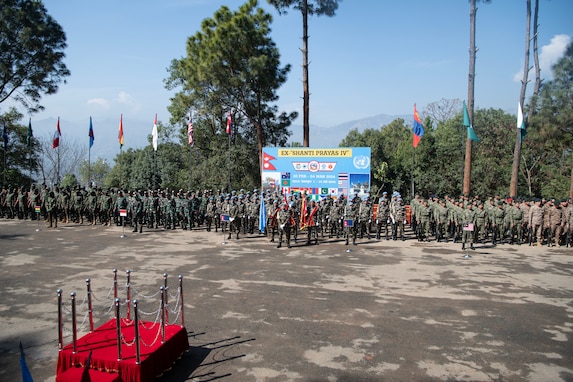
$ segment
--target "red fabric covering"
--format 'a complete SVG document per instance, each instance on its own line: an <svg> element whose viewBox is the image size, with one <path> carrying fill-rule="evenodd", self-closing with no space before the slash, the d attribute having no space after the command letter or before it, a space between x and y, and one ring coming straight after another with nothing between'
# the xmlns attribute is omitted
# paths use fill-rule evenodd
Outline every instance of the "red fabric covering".
<svg viewBox="0 0 573 382"><path fill-rule="evenodd" d="M83 366L92 350L92 357L90 363L91 368L109 373L119 373L122 382L149 382L169 368L189 347L186 329L178 325L166 325L165 330L165 342L161 343L161 325L157 323L139 322L140 346L140 364L136 364L135 327L133 321L122 319L121 332L123 337L121 351L122 360L118 361L116 329L115 319L112 319L95 330L77 340L77 353L73 354L73 344L66 345L59 353L57 368L56 382L65 382L64 373L69 369ZM107 382L108 379L96 379L91 381Z"/></svg>
<svg viewBox="0 0 573 382"><path fill-rule="evenodd" d="M89 371L90 381L107 382L122 382L119 374L115 373L109 373L90 369ZM72 367L63 373L57 376L57 382L78 382L82 380L83 370L85 369L78 367Z"/></svg>

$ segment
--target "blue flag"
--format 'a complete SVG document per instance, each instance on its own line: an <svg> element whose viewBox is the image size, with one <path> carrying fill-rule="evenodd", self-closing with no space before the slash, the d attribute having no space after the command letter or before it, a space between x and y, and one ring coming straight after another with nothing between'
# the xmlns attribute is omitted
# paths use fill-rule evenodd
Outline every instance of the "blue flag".
<svg viewBox="0 0 573 382"><path fill-rule="evenodd" d="M23 349L22 343L20 341L20 352L21 356L20 361L22 377L22 382L33 382L33 379L26 363L24 350Z"/></svg>
<svg viewBox="0 0 573 382"><path fill-rule="evenodd" d="M93 145L95 139L93 129L92 121L92 117L90 115L90 119L89 134L89 147L90 149Z"/></svg>
<svg viewBox="0 0 573 382"><path fill-rule="evenodd" d="M267 224L267 214L265 202L263 198L263 195L261 193L261 200L259 212L259 230L261 233L265 233L265 228Z"/></svg>

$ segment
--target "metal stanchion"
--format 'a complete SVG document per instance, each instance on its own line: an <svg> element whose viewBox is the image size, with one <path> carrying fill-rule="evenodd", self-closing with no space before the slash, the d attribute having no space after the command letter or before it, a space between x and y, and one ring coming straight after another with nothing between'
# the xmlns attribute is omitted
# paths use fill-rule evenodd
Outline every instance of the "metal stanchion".
<svg viewBox="0 0 573 382"><path fill-rule="evenodd" d="M184 327L184 308L183 289L183 279L182 275L179 275L179 288L180 308L180 323L181 327Z"/></svg>
<svg viewBox="0 0 573 382"><path fill-rule="evenodd" d="M168 325L169 321L169 308L168 299L169 301L168 295L168 291L169 289L167 283L167 278L168 274L166 273L163 274L164 281L165 299L164 298L165 312L165 324Z"/></svg>
<svg viewBox="0 0 573 382"><path fill-rule="evenodd" d="M113 284L114 294L114 298L115 300L118 296L117 286L117 270L115 267L113 270L114 275Z"/></svg>
<svg viewBox="0 0 573 382"><path fill-rule="evenodd" d="M160 306L161 312L161 342L164 343L165 341L165 292L166 292L164 287L162 286L160 287L161 295L161 302Z"/></svg>
<svg viewBox="0 0 573 382"><path fill-rule="evenodd" d="M63 348L63 330L62 309L62 295L63 291L60 289L57 290L58 308L58 348L60 352Z"/></svg>
<svg viewBox="0 0 573 382"><path fill-rule="evenodd" d="M76 345L77 337L76 316L76 294L75 292L71 292L71 296L72 314L72 333L73 337L72 338L73 354L77 354L77 343Z"/></svg>
<svg viewBox="0 0 573 382"><path fill-rule="evenodd" d="M130 285L130 278L131 270L128 269L126 272L127 276L126 286L127 288L127 297L126 301L128 302L127 305L127 318L129 321L130 317L130 304L129 302L131 301L130 294L131 296Z"/></svg>
<svg viewBox="0 0 573 382"><path fill-rule="evenodd" d="M133 301L134 311L134 322L135 338L134 338L136 349L136 364L141 364L140 357L140 342L139 329L138 308L138 301L137 299Z"/></svg>
<svg viewBox="0 0 573 382"><path fill-rule="evenodd" d="M116 325L117 347L117 360L120 361L122 360L122 354L121 349L122 345L121 332L121 328L120 307L120 299L116 297L115 301L116 315Z"/></svg>
<svg viewBox="0 0 573 382"><path fill-rule="evenodd" d="M88 306L89 322L90 328L90 333L94 331L93 315L92 304L91 280L88 278L86 281L87 288Z"/></svg>

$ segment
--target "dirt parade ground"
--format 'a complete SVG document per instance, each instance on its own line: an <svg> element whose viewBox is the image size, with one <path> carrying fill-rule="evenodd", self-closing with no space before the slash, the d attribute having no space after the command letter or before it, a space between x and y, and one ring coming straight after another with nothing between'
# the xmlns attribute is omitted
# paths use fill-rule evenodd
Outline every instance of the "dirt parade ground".
<svg viewBox="0 0 573 382"><path fill-rule="evenodd" d="M134 294L142 301L142 311L153 312L157 304L157 293L166 272L173 294L178 275L183 276L185 324L191 349L157 381L306 381L310 382L391 381L573 381L573 248L532 247L525 245L478 245L467 259L459 244L447 243L361 239L356 246L346 246L343 240L326 238L318 245L304 246L302 241L277 249L275 244L256 234L230 240L216 232L146 230L140 234L116 227L63 224L54 229L32 221L0 220L0 381L21 381L19 342L23 344L28 365L35 382L55 381L58 354L57 289L63 289L64 303L68 308L70 292L75 291L81 304L86 294L86 278L92 279L95 327L112 318L110 293L115 269L123 289L126 282L126 270L130 270ZM71 342L70 319L66 314L64 326L65 344ZM83 312L77 319L84 335L87 328Z"/></svg>

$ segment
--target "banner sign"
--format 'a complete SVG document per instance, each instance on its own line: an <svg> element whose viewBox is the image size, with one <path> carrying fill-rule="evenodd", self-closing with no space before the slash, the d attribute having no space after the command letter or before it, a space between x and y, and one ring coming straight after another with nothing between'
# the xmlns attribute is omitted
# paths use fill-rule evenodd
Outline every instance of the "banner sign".
<svg viewBox="0 0 573 382"><path fill-rule="evenodd" d="M263 148L262 186L264 191L276 192L290 194L305 192L315 201L328 195L334 198L357 194L364 199L368 196L370 188L370 175L371 151L369 147L333 148L275 148Z"/></svg>

